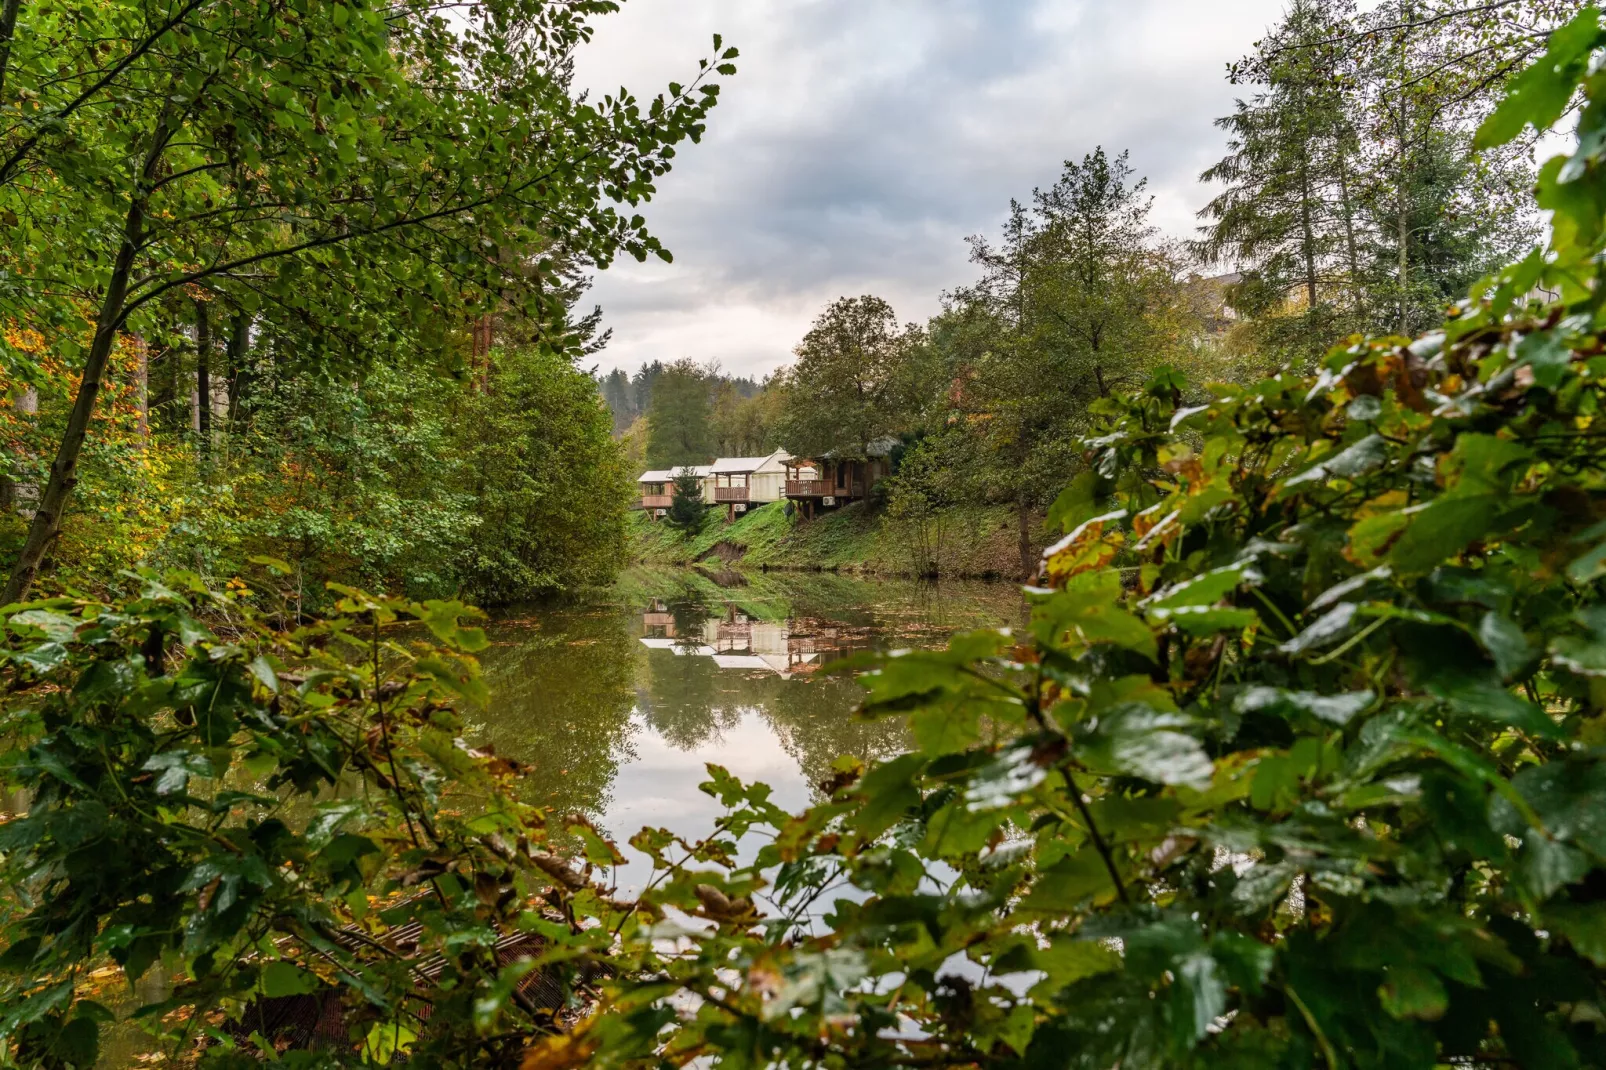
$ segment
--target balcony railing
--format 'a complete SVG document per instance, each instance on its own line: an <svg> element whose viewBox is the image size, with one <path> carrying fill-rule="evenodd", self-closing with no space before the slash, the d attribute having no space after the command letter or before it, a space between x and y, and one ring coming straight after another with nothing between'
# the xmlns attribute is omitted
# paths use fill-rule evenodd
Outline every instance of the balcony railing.
<svg viewBox="0 0 1606 1070"><path fill-rule="evenodd" d="M750 488L746 486L734 486L730 487L714 487L715 503L745 503L749 501Z"/></svg>
<svg viewBox="0 0 1606 1070"><path fill-rule="evenodd" d="M787 498L813 498L830 496L848 498L862 497L862 484L856 483L849 485L839 486L830 480L787 480L785 485Z"/></svg>
<svg viewBox="0 0 1606 1070"><path fill-rule="evenodd" d="M645 509L664 508L671 507L673 500L673 494L642 494L641 499L641 507Z"/></svg>

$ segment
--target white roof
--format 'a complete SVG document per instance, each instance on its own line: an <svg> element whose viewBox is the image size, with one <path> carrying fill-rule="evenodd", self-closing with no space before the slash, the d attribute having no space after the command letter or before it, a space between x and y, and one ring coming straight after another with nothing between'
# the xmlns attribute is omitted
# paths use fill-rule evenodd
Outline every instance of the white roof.
<svg viewBox="0 0 1606 1070"><path fill-rule="evenodd" d="M772 462L778 463L791 457L783 450L778 450L771 454L760 457L743 457L717 458L711 468L711 474L730 474L751 473Z"/></svg>
<svg viewBox="0 0 1606 1070"><path fill-rule="evenodd" d="M664 470L649 470L638 477L638 483L665 483L672 482L678 473L689 472L700 477L708 477L711 473L711 466L702 465L700 466L681 466L674 469Z"/></svg>
<svg viewBox="0 0 1606 1070"><path fill-rule="evenodd" d="M748 655L714 654L713 659L717 667L724 669L748 669L771 670L771 666L761 657Z"/></svg>

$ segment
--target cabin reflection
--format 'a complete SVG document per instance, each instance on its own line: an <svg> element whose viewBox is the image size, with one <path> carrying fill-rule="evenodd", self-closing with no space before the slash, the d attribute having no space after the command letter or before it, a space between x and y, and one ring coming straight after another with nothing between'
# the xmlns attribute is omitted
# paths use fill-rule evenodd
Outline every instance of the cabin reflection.
<svg viewBox="0 0 1606 1070"><path fill-rule="evenodd" d="M642 614L642 645L652 650L668 650L678 656L710 657L719 669L770 672L785 678L813 672L829 660L871 645L863 629L845 628L808 619L758 620L731 605L721 611L702 606L694 616L682 605L673 610L661 602L653 602Z"/></svg>

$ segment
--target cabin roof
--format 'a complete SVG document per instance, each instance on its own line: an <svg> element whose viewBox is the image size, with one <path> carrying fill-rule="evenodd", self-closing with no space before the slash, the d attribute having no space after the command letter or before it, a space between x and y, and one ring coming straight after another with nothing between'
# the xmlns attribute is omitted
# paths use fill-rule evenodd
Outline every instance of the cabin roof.
<svg viewBox="0 0 1606 1070"><path fill-rule="evenodd" d="M648 470L638 477L638 483L672 483L678 474L688 472L699 477L706 477L712 474L711 466L705 465L695 465L691 466L680 466L674 469L662 470Z"/></svg>
<svg viewBox="0 0 1606 1070"><path fill-rule="evenodd" d="M710 474L736 474L756 472L773 462L779 464L789 459L789 455L783 450L778 450L768 455L760 457L739 457L717 458L711 467Z"/></svg>

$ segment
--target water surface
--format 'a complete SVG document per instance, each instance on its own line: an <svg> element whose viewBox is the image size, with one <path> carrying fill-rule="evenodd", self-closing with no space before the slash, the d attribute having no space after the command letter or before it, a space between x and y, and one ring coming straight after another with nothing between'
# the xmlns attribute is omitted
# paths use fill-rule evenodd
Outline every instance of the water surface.
<svg viewBox="0 0 1606 1070"><path fill-rule="evenodd" d="M532 800L562 813L583 812L621 843L644 825L661 826L688 837L706 834L722 810L716 801L697 790L710 761L745 779L771 784L775 803L792 811L809 805L837 756L884 757L906 749L905 729L895 720L867 722L851 716L862 692L850 676L829 671L832 662L860 650L942 646L954 632L1022 622L1024 610L1018 587L1007 584L859 580L831 574L712 574L688 572L627 573L611 597L598 604L509 614L489 628L493 646L481 655L492 696L482 733L501 752L532 767L526 782Z"/></svg>

